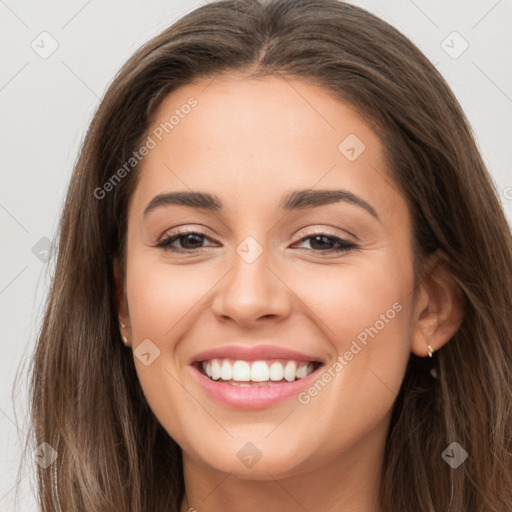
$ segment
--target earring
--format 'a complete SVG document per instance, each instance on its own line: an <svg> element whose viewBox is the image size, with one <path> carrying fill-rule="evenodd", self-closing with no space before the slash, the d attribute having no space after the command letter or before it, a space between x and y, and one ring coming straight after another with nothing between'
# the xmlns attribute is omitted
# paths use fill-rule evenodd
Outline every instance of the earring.
<svg viewBox="0 0 512 512"><path fill-rule="evenodd" d="M429 350L428 357L432 358L434 350L429 343L428 346L427 344Z"/></svg>
<svg viewBox="0 0 512 512"><path fill-rule="evenodd" d="M122 340L123 342L127 347L130 346L129 342L127 338L122 332L122 328L124 328L127 326L120 320L122 319L119 319L120 323L120 328Z"/></svg>

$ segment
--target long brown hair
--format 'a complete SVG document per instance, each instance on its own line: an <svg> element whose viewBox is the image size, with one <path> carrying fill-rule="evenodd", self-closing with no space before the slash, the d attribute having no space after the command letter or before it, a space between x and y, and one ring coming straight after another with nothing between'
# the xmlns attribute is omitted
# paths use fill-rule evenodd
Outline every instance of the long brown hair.
<svg viewBox="0 0 512 512"><path fill-rule="evenodd" d="M58 453L56 461L46 469L36 465L41 511L121 512L178 511L184 491L181 450L155 418L142 393L131 353L121 343L116 306L112 260L124 256L128 201L136 185L138 166L133 166L104 194L97 193L123 167L146 137L152 114L169 92L196 79L237 71L248 77L274 75L299 78L320 85L358 109L384 142L390 177L410 206L413 224L415 269L435 249L447 254L451 271L465 298L465 317L456 335L434 355L438 378L433 378L425 364L432 361L412 355L393 412L387 441L380 493L381 506L385 512L502 512L512 509L512 236L496 191L480 155L461 107L438 71L412 43L391 26L361 8L333 0L227 0L208 4L191 12L139 49L115 77L93 118L74 169L61 218L56 265L34 356L31 378L32 447L47 441ZM450 443L457 442L470 454L468 460L454 470L440 456Z"/></svg>

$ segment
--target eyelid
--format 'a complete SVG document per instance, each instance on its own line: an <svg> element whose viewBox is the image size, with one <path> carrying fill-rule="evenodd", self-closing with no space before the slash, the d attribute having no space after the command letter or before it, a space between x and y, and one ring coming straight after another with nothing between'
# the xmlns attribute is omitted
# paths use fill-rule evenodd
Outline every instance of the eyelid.
<svg viewBox="0 0 512 512"><path fill-rule="evenodd" d="M187 234L192 232L200 234L211 239L212 237L203 229L205 228L195 227L198 225L192 225L188 224L186 225L180 226L166 230L157 240L157 244L168 239L169 238L174 237L181 234Z"/></svg>
<svg viewBox="0 0 512 512"><path fill-rule="evenodd" d="M325 235L334 237L339 238L343 238L350 242L356 243L359 240L353 234L347 231L340 232L333 231L337 228L327 227L316 227L314 228L306 229L306 231L300 231L300 239L308 236L321 235Z"/></svg>

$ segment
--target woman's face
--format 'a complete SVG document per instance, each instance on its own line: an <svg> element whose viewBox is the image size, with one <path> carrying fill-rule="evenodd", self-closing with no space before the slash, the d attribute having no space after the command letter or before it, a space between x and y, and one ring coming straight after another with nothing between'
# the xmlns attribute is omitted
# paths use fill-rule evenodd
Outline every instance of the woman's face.
<svg viewBox="0 0 512 512"><path fill-rule="evenodd" d="M185 464L256 479L278 478L303 473L342 459L355 466L369 453L381 455L394 401L400 388L410 351L414 315L410 216L406 203L388 176L381 142L357 113L322 89L297 80L268 77L257 81L226 75L179 88L167 97L157 111L145 142L147 151L129 209L124 313L138 376L147 401L158 420L183 449Z"/></svg>

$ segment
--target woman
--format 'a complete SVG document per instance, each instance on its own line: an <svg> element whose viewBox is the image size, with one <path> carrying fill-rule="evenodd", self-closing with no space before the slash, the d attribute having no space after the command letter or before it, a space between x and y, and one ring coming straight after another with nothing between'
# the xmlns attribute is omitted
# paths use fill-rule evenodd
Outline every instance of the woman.
<svg viewBox="0 0 512 512"><path fill-rule="evenodd" d="M333 0L227 1L211 3L191 12L140 49L119 72L95 114L74 171L61 220L57 266L35 355L32 386L32 412L36 447L47 442L58 457L46 467L37 467L41 510L134 511L297 511L503 511L512 509L511 418L512 247L510 230L461 108L439 73L412 43L392 27L362 9Z"/></svg>

